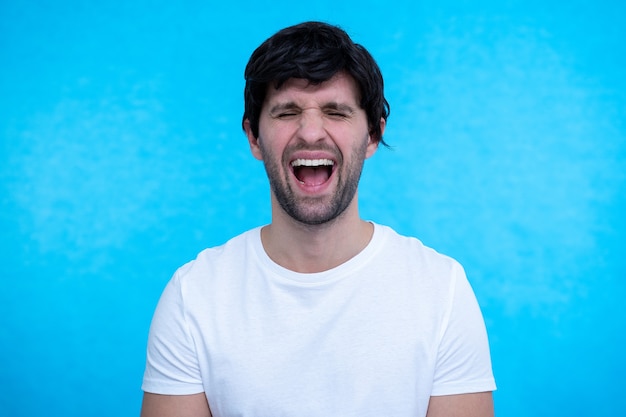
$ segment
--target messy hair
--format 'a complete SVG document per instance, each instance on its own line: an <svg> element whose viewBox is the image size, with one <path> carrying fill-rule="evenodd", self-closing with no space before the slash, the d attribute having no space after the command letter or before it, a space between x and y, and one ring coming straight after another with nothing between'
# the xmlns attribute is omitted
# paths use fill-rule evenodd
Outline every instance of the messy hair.
<svg viewBox="0 0 626 417"><path fill-rule="evenodd" d="M390 108L384 96L384 86L382 74L377 64L369 52L362 46L353 42L347 33L339 27L320 22L306 22L280 30L264 42L253 52L245 69L244 111L243 122L248 119L253 136L259 137L259 117L269 87L280 88L283 83L292 78L306 79L313 84L319 84L330 79L339 72L346 72L356 81L360 95L360 105L367 115L369 130L373 140L387 146L383 139L380 124L381 118L387 120Z"/></svg>

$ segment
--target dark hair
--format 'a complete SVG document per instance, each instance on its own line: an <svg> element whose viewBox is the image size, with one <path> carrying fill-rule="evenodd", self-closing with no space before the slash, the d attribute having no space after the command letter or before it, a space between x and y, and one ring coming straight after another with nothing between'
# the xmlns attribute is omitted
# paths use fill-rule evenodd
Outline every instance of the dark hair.
<svg viewBox="0 0 626 417"><path fill-rule="evenodd" d="M249 120L251 131L256 138L259 133L259 118L269 85L278 88L290 78L305 79L314 84L319 84L330 79L340 71L344 71L353 77L360 91L360 105L366 112L371 136L374 140L386 146L380 127L380 118L388 119L389 105L384 96L384 86L382 74L376 62L367 50L362 46L353 42L347 33L339 27L320 22L306 22L280 30L260 45L252 54L245 70L244 110L243 121Z"/></svg>

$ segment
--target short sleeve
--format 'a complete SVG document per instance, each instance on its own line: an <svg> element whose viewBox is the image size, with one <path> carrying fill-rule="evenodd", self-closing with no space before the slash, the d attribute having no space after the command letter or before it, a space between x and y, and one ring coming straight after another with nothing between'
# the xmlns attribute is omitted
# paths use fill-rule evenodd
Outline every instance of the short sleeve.
<svg viewBox="0 0 626 417"><path fill-rule="evenodd" d="M482 392L495 390L496 386L492 371L488 339L483 317L474 293L461 266L456 262L453 271L453 277L450 289L451 293L447 314L443 326L437 355L437 359L432 391L431 395L435 396Z"/></svg>
<svg viewBox="0 0 626 417"><path fill-rule="evenodd" d="M204 391L195 347L186 319L184 302L182 294L179 270L167 285L162 294L153 317L148 339L146 367L143 380L142 390L156 394L183 395L199 393Z"/></svg>

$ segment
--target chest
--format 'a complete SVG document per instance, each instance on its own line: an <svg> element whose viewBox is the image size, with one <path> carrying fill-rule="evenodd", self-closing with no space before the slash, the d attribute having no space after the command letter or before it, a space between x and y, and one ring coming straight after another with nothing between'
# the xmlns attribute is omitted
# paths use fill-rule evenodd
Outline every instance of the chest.
<svg viewBox="0 0 626 417"><path fill-rule="evenodd" d="M435 361L434 353L437 335L437 313L418 290L407 286L361 285L353 286L329 286L325 288L307 288L302 291L280 286L253 288L249 287L237 296L226 296L196 312L205 320L198 320L197 344L206 392L215 415L247 415L262 416L269 409L272 416L367 415L414 415L420 399L427 404ZM376 406L371 402L376 397Z"/></svg>

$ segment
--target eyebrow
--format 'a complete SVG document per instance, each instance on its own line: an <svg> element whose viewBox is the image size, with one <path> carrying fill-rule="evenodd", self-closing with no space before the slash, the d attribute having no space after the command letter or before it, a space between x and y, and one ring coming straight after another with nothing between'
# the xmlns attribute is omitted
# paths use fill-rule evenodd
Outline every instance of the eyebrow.
<svg viewBox="0 0 626 417"><path fill-rule="evenodd" d="M352 113L355 111L353 107L347 104L334 102L330 102L321 107L326 110L335 110L343 112Z"/></svg>
<svg viewBox="0 0 626 417"><path fill-rule="evenodd" d="M286 110L290 110L297 109L298 107L295 102L291 101L287 102L281 103L279 103L273 106L269 109L269 114L272 115L278 112L280 112Z"/></svg>

